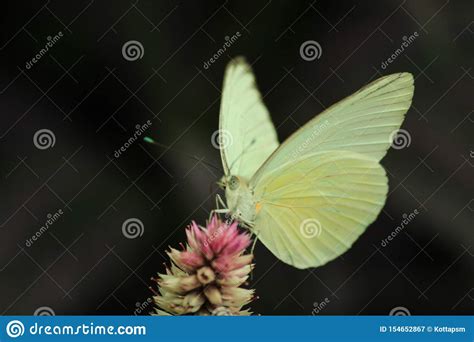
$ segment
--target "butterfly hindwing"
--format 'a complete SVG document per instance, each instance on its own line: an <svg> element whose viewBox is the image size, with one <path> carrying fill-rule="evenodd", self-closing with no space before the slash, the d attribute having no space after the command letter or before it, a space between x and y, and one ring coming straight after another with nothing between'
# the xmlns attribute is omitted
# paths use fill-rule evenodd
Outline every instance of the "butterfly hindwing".
<svg viewBox="0 0 474 342"><path fill-rule="evenodd" d="M378 162L366 156L346 151L328 151L302 157L294 162L285 164L262 178L255 189L255 197L259 209L255 221L255 231L259 239L281 260L298 268L304 268L320 266L344 253L376 218L384 205L388 187L385 172Z"/></svg>

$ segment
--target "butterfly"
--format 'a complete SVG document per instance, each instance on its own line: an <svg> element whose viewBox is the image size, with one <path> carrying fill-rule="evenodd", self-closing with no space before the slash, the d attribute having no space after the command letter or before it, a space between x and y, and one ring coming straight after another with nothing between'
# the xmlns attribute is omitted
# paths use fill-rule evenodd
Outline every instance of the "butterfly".
<svg viewBox="0 0 474 342"><path fill-rule="evenodd" d="M305 124L280 144L268 111L257 88L251 68L243 57L237 57L228 64L224 77L219 122L219 147L225 176L218 183L225 191L226 204L218 197L223 208L217 210L229 214L251 230L264 245L280 260L299 269L321 266L346 252L371 223L377 218L384 205L388 190L388 179L380 161L386 154L410 107L414 91L413 76L409 73L397 73L379 78L350 96L331 106Z"/></svg>

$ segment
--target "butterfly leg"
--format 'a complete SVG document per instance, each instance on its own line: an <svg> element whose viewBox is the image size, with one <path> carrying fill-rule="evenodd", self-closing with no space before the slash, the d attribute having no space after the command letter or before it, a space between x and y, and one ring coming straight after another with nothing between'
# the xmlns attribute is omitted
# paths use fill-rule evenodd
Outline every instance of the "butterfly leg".
<svg viewBox="0 0 474 342"><path fill-rule="evenodd" d="M209 220L211 219L214 214L226 214L226 217L230 211L218 193L216 196L216 209L211 210L209 216ZM219 207L222 206L223 208Z"/></svg>
<svg viewBox="0 0 474 342"><path fill-rule="evenodd" d="M255 230L251 230L251 233L254 238L251 249L250 254L254 255L254 251L256 244L258 240L258 232L255 232ZM250 275L250 280L253 280L253 274L254 276L253 270Z"/></svg>
<svg viewBox="0 0 474 342"><path fill-rule="evenodd" d="M228 209L227 208L227 206L219 194L217 194L216 197L216 208L219 209L220 209L220 205L224 208Z"/></svg>
<svg viewBox="0 0 474 342"><path fill-rule="evenodd" d="M209 216L209 220L211 220L212 216L214 216L216 214L226 214L226 216L228 215L229 211L230 210L225 208L223 209L214 209L210 211Z"/></svg>
<svg viewBox="0 0 474 342"><path fill-rule="evenodd" d="M258 231L256 234L256 232L252 230L253 231L251 231L254 237L254 239L251 250L251 254L255 253L254 252L255 247L258 240Z"/></svg>

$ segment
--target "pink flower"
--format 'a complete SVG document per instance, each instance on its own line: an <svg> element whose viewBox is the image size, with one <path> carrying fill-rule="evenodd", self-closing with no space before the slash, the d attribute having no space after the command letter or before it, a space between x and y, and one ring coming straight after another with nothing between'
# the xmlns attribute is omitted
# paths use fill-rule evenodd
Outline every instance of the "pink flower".
<svg viewBox="0 0 474 342"><path fill-rule="evenodd" d="M156 313L162 315L182 315L186 314L209 315L250 315L249 309L241 309L254 299L254 290L246 289L241 287L247 280L254 266L252 262L253 254L243 254L252 241L248 234L239 232L237 222L229 224L220 220L217 216L213 216L206 228L198 226L194 221L186 230L187 244L181 251L172 248L167 253L171 260L171 266L166 269L166 274L160 274L157 280L159 292L154 298L157 308Z"/></svg>

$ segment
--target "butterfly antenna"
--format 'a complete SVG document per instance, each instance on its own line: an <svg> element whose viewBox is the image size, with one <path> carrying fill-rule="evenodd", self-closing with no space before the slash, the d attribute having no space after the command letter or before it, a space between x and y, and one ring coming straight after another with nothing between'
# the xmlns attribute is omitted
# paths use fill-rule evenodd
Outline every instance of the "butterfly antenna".
<svg viewBox="0 0 474 342"><path fill-rule="evenodd" d="M149 137L144 137L144 141L148 143L162 148L166 148L167 150L171 150L182 155L192 159L203 163L213 168L218 171L222 170L221 169L213 164L206 161L197 157L183 152L175 149L171 147L157 142L153 139Z"/></svg>

